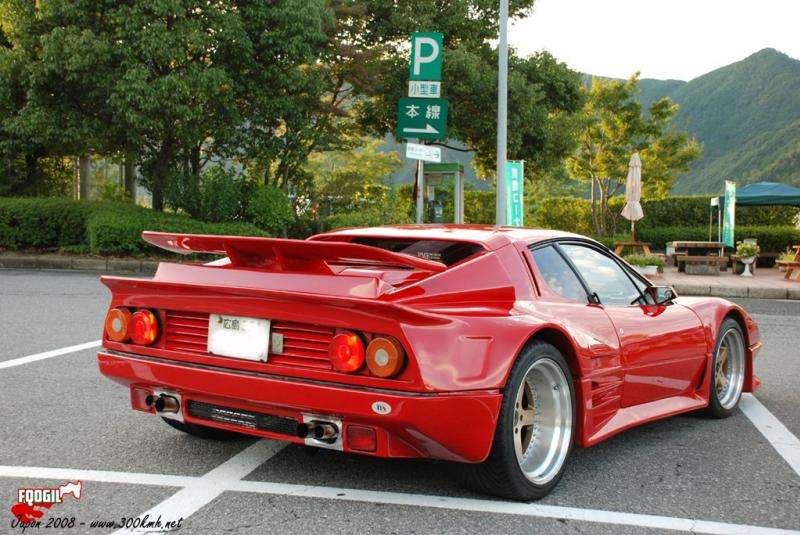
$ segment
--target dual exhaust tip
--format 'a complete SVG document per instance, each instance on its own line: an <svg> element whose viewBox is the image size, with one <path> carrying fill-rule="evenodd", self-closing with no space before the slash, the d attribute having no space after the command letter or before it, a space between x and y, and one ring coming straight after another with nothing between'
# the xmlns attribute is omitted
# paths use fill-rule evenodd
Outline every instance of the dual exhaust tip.
<svg viewBox="0 0 800 535"><path fill-rule="evenodd" d="M335 443L339 436L339 428L335 423L314 420L312 421L298 424L297 431L297 437L305 439L310 437L318 441L331 444Z"/></svg>
<svg viewBox="0 0 800 535"><path fill-rule="evenodd" d="M160 413L178 413L180 409L180 403L177 398L164 394L156 396L151 394L145 398L145 403L147 407L151 407Z"/></svg>
<svg viewBox="0 0 800 535"><path fill-rule="evenodd" d="M305 439L310 437L318 441L332 444L336 442L339 437L340 431L336 424L329 422L313 420L312 421L298 424L297 429L297 437ZM175 397L163 394L159 395L149 394L145 399L146 406L153 408L159 413L178 413L180 410L180 401Z"/></svg>

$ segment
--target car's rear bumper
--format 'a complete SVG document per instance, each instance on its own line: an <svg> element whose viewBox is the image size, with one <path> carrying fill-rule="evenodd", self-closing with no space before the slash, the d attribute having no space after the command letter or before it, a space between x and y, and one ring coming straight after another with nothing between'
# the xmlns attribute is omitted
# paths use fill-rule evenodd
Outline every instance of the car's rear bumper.
<svg viewBox="0 0 800 535"><path fill-rule="evenodd" d="M99 369L104 375L131 388L172 391L181 394L181 416L187 422L299 443L307 442L300 437L193 417L187 407L191 401L303 421L309 414L340 420L343 428L342 450L384 457L427 457L466 462L479 462L485 459L491 447L502 397L499 391L475 391L456 393L417 394L395 391L372 389L309 381L196 365L156 358L104 350L98 353ZM370 427L376 430L377 446L374 452L357 451L349 447L347 435L349 425ZM391 408L389 414L379 414L372 408L377 401Z"/></svg>

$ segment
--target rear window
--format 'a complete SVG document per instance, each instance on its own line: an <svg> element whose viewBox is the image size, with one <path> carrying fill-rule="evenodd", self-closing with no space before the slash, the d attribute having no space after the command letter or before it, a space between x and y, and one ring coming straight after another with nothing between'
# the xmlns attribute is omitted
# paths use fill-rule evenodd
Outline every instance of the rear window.
<svg viewBox="0 0 800 535"><path fill-rule="evenodd" d="M440 262L448 266L452 265L479 253L484 251L483 247L472 243L440 240L392 239L384 238L357 237L350 241L354 243L375 247L416 257Z"/></svg>

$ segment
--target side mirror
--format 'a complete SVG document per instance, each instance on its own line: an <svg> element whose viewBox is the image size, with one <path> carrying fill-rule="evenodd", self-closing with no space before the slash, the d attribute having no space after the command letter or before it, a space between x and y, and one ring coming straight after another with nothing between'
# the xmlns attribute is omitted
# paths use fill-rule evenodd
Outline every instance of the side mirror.
<svg viewBox="0 0 800 535"><path fill-rule="evenodd" d="M646 290L656 305L664 305L671 302L678 297L677 292L671 286L649 286Z"/></svg>

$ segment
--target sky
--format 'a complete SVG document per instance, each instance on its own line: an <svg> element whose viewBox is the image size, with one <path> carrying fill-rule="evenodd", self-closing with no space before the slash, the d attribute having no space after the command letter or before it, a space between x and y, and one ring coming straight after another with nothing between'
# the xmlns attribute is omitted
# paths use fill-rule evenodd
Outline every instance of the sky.
<svg viewBox="0 0 800 535"><path fill-rule="evenodd" d="M800 0L536 0L533 13L530 17L514 22L509 30L509 42L523 56L545 49L575 70L605 77L627 78L638 70L644 78L688 80L742 59L764 48L773 48L800 60Z"/></svg>

